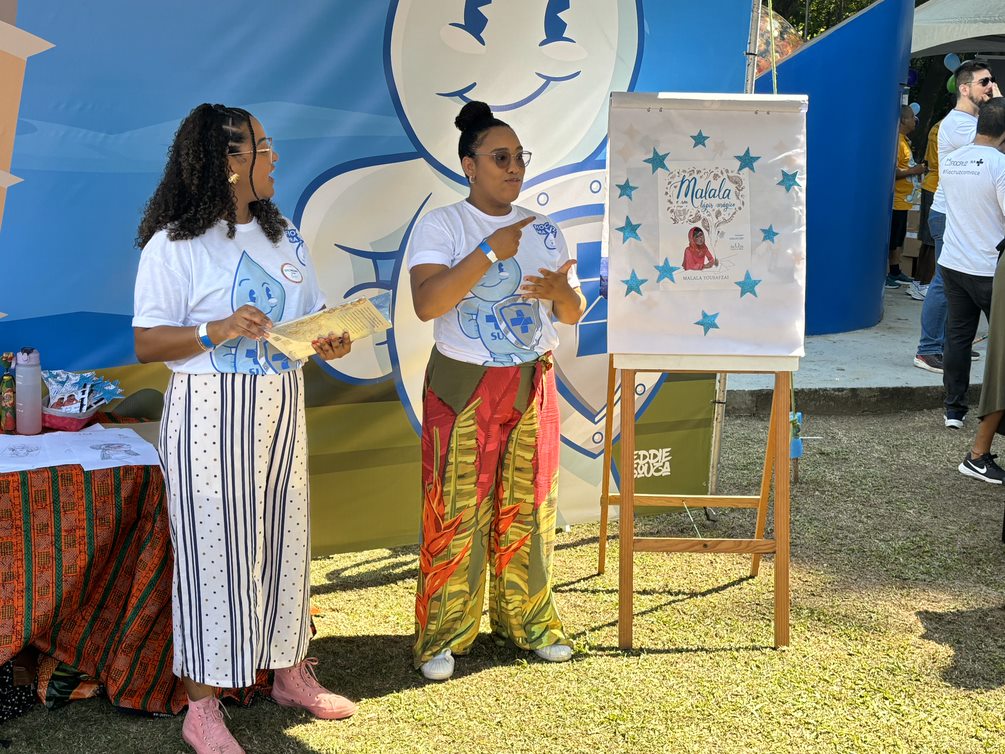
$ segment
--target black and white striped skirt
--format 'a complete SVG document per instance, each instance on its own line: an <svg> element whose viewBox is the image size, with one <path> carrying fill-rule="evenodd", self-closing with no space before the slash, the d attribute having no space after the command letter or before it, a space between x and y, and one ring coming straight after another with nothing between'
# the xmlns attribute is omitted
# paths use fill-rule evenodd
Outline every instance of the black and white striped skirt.
<svg viewBox="0 0 1005 754"><path fill-rule="evenodd" d="M297 370L278 375L218 374L173 374L166 397L160 437L160 454L167 488L172 540L175 554L173 585L174 674L217 687L251 686L257 670L293 666L305 657L309 639L309 497L302 371Z"/></svg>

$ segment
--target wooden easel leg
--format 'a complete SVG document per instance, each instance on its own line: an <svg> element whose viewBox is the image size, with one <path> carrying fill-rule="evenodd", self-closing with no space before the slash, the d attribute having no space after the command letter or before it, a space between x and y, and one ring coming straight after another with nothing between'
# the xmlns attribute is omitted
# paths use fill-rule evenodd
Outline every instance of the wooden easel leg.
<svg viewBox="0 0 1005 754"><path fill-rule="evenodd" d="M634 594L633 573L634 538L634 487L635 413L635 370L621 370L621 441L622 469L620 490L621 498L619 528L619 648L630 649L633 643L633 598Z"/></svg>
<svg viewBox="0 0 1005 754"><path fill-rule="evenodd" d="M792 376L790 372L778 372L775 377L775 389L772 414L775 423L773 439L775 462L774 485L774 539L775 543L774 564L775 618L774 624L775 648L789 645L790 609L789 560L790 554L790 521L789 412Z"/></svg>
<svg viewBox="0 0 1005 754"><path fill-rule="evenodd" d="M598 574L604 574L606 565L607 530L608 526L611 464L613 453L613 418L615 407L615 396L616 374L614 366L614 357L610 354L609 359L607 390L607 405L605 421L604 446L601 469L602 477L602 491L600 501L599 549L598 562Z"/></svg>
<svg viewBox="0 0 1005 754"><path fill-rule="evenodd" d="M775 450L774 439L776 417L776 404L779 400L776 392L773 396L769 422L768 435L766 444L760 491L760 498L757 511L754 539L762 539L765 533L773 469L773 459ZM758 576L761 554L754 554L752 558L750 576L754 577Z"/></svg>

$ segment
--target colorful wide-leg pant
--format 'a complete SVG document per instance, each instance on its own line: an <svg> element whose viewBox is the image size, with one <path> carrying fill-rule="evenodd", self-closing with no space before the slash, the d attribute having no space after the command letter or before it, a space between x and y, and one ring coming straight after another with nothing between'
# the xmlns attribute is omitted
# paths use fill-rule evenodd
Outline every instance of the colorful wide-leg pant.
<svg viewBox="0 0 1005 754"><path fill-rule="evenodd" d="M464 655L478 633L483 604L486 566L490 566L489 616L493 632L528 650L559 643L571 645L559 618L551 588L551 567L554 547L559 456L559 408L550 356L532 364L509 367L486 367L455 361L434 351L427 368L423 410L422 451L423 492L420 561L415 608L417 636L413 654L416 668L445 649Z"/></svg>
<svg viewBox="0 0 1005 754"><path fill-rule="evenodd" d="M279 375L217 374L173 374L166 397L160 437L160 454L166 482L174 559L173 598L174 674L216 687L242 687L254 684L257 670L291 667L305 658L310 636L309 605L309 503L303 379L300 369Z"/></svg>

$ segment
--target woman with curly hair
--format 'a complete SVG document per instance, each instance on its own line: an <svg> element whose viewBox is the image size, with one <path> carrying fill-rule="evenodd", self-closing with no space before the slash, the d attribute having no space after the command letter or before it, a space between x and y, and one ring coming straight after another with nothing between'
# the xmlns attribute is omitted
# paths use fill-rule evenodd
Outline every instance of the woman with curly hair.
<svg viewBox="0 0 1005 754"><path fill-rule="evenodd" d="M488 612L494 633L552 663L571 659L572 649L556 608L551 587L551 563L554 546L559 448L559 410L551 353L559 341L553 321L576 324L586 307L563 234L553 222L515 204L530 157L511 127L494 117L485 102L466 103L454 123L461 132L457 153L471 189L466 200L431 211L417 224L409 244L408 261L414 309L422 321L434 320L434 346L427 368L423 401L422 452L423 503L414 664L429 680L446 680L454 671L453 654L466 654L478 632L487 566L492 580Z"/></svg>
<svg viewBox="0 0 1005 754"><path fill-rule="evenodd" d="M309 638L309 499L302 362L291 360L267 341L271 325L319 310L325 305L307 249L298 233L273 204L273 170L278 157L260 122L244 109L202 103L187 116L176 133L161 182L147 205L136 239L142 251L135 289L134 332L136 354L141 362L165 361L173 373L167 390L160 439L161 462L165 473L174 556L173 599L174 673L183 679L189 700L182 736L197 752L244 752L224 724L217 688L252 686L258 670L275 670L272 698L281 705L303 708L326 720L353 715L356 705L322 687L312 672L317 660L306 657ZM326 360L345 356L352 348L347 332L314 341L315 351Z"/></svg>

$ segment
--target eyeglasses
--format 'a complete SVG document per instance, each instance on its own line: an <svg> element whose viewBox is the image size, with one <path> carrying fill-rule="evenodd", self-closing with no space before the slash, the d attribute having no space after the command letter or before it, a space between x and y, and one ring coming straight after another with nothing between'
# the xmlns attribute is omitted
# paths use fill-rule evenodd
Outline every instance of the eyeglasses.
<svg viewBox="0 0 1005 754"><path fill-rule="evenodd" d="M480 153L474 152L471 156L489 156L493 158L498 168L506 169L510 166L511 160L515 160L517 165L521 167L526 167L530 162L533 153L523 150L512 154L507 151L497 151L486 153Z"/></svg>
<svg viewBox="0 0 1005 754"><path fill-rule="evenodd" d="M996 83L996 80L994 76L987 76L980 79L976 79L968 82L971 86L975 84L984 87L988 86L989 84Z"/></svg>
<svg viewBox="0 0 1005 754"><path fill-rule="evenodd" d="M272 137L266 137L262 143L261 141L257 148L253 150L247 150L235 152L228 152L228 155L237 155L250 154L254 152L261 154L267 153L271 158L273 151L273 141Z"/></svg>

